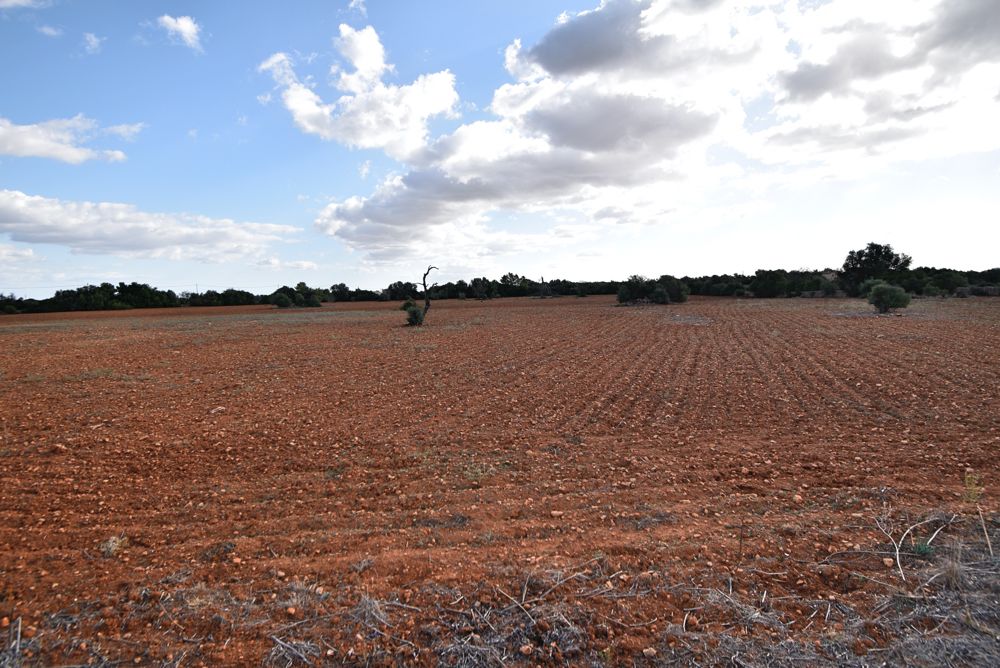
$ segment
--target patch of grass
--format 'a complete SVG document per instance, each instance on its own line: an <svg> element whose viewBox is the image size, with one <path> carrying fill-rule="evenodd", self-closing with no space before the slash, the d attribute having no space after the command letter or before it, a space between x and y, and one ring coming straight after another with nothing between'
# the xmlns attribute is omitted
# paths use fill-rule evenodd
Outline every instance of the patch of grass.
<svg viewBox="0 0 1000 668"><path fill-rule="evenodd" d="M476 462L472 462L465 465L462 472L463 477L471 484L478 487L482 482L482 480L495 472L493 467Z"/></svg>
<svg viewBox="0 0 1000 668"><path fill-rule="evenodd" d="M963 481L963 500L970 504L975 504L980 500L984 489L981 484L981 478L971 469L967 469Z"/></svg>
<svg viewBox="0 0 1000 668"><path fill-rule="evenodd" d="M434 528L462 528L469 524L470 517L460 514L455 514L445 518L420 518L413 521L413 527Z"/></svg>
<svg viewBox="0 0 1000 668"><path fill-rule="evenodd" d="M350 569L354 572L360 574L371 568L374 564L374 559L371 557L367 557L352 564L351 563Z"/></svg>
<svg viewBox="0 0 1000 668"><path fill-rule="evenodd" d="M104 541L99 545L99 549L102 555L107 558L114 558L124 549L128 546L129 542L128 538L124 534L117 536L113 536Z"/></svg>

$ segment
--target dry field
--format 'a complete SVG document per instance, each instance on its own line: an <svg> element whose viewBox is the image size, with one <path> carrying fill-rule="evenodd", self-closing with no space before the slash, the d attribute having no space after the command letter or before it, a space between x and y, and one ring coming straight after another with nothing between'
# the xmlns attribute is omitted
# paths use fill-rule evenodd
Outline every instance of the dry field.
<svg viewBox="0 0 1000 668"><path fill-rule="evenodd" d="M918 300L899 317L875 317L861 300L694 300L680 306L619 308L608 298L435 303L423 329L404 328L395 304L328 305L319 310L280 311L259 307L0 317L0 666L38 665L649 665L996 665L1000 656L1000 544L1000 299Z"/></svg>

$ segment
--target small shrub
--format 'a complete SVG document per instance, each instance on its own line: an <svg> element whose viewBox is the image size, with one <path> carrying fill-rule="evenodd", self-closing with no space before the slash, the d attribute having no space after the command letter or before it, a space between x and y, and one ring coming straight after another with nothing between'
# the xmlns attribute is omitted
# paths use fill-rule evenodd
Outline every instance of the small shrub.
<svg viewBox="0 0 1000 668"><path fill-rule="evenodd" d="M423 309L415 305L410 308L406 309L407 319L407 326L422 326L424 319L424 314Z"/></svg>
<svg viewBox="0 0 1000 668"><path fill-rule="evenodd" d="M888 285L885 280L877 279L867 279L862 282L859 288L859 295L862 297L868 297L873 289L877 286L882 285Z"/></svg>
<svg viewBox="0 0 1000 668"><path fill-rule="evenodd" d="M412 308L416 308L417 304L411 296L400 306L400 310L408 311Z"/></svg>
<svg viewBox="0 0 1000 668"><path fill-rule="evenodd" d="M101 554L107 558L115 558L123 548L127 547L129 542L127 537L123 535L113 536L101 543L99 547Z"/></svg>
<svg viewBox="0 0 1000 668"><path fill-rule="evenodd" d="M6 314L15 314L19 311L12 305L8 304L3 306L3 313Z"/></svg>
<svg viewBox="0 0 1000 668"><path fill-rule="evenodd" d="M665 291L669 298L667 302L657 302L660 303L682 303L687 301L690 289L687 284L671 275L664 275L659 278L657 282Z"/></svg>
<svg viewBox="0 0 1000 668"><path fill-rule="evenodd" d="M310 294L305 300L305 307L317 308L322 306L322 302L318 296L314 294Z"/></svg>
<svg viewBox="0 0 1000 668"><path fill-rule="evenodd" d="M981 484L980 478L973 470L969 469L965 473L963 481L963 500L970 504L974 504L979 501L984 490Z"/></svg>
<svg viewBox="0 0 1000 668"><path fill-rule="evenodd" d="M879 313L887 313L891 310L899 308L904 308L908 306L911 300L910 295L901 288L897 286L882 283L872 287L868 296L868 302L877 308Z"/></svg>
<svg viewBox="0 0 1000 668"><path fill-rule="evenodd" d="M669 304L671 300L666 288L662 285L658 284L651 293L650 299L653 303L660 304Z"/></svg>
<svg viewBox="0 0 1000 668"><path fill-rule="evenodd" d="M292 306L292 300L286 294L282 293L276 293L271 296L270 303L280 308L288 308Z"/></svg>

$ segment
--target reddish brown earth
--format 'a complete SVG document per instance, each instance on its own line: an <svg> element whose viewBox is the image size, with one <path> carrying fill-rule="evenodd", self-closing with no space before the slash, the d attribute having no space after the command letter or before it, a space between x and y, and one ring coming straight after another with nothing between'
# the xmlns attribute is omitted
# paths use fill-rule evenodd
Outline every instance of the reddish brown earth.
<svg viewBox="0 0 1000 668"><path fill-rule="evenodd" d="M258 307L0 317L0 641L21 628L20 643L4 645L10 664L283 665L300 662L385 665L622 664L719 663L754 665L780 646L811 663L882 662L902 636L891 615L911 614L914 601L944 601L944 546L961 539L968 582L987 572L986 586L999 591L983 530L997 541L1000 426L1000 299L918 300L899 317L876 317L856 300L693 300L680 306L619 308L608 298L435 303L423 328L405 328L395 304L326 305L323 309L283 311ZM916 631L974 640L988 649L995 617L940 620L930 613L910 619ZM904 540L902 581L891 543L875 524L891 520L893 537L938 512ZM916 549L940 526L931 555Z"/></svg>

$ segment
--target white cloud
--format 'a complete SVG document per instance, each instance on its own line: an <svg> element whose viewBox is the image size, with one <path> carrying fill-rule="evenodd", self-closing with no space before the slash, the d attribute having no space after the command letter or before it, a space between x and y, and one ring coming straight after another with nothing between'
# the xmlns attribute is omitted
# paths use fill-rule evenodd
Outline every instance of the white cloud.
<svg viewBox="0 0 1000 668"><path fill-rule="evenodd" d="M366 0L350 0L349 9L359 12L363 16L367 16Z"/></svg>
<svg viewBox="0 0 1000 668"><path fill-rule="evenodd" d="M157 22L159 26L166 30L171 39L178 40L188 47L199 52L203 51L200 39L201 27L191 16L184 16L174 17L167 15L158 17Z"/></svg>
<svg viewBox="0 0 1000 668"><path fill-rule="evenodd" d="M103 43L107 38L98 37L97 35L88 32L83 34L83 42L85 51L89 54L96 54L101 51Z"/></svg>
<svg viewBox="0 0 1000 668"><path fill-rule="evenodd" d="M262 259L257 262L258 265L269 269L278 270L290 270L310 271L318 269L319 265L312 261L303 260L287 261L282 260L276 257L268 257Z"/></svg>
<svg viewBox="0 0 1000 668"><path fill-rule="evenodd" d="M48 37L55 38L61 37L63 35L63 31L61 28L55 27L48 25L42 25L35 28L39 33Z"/></svg>
<svg viewBox="0 0 1000 668"><path fill-rule="evenodd" d="M130 204L107 202L68 201L26 194L16 190L0 190L0 234L7 234L14 242L61 245L75 253L106 254L137 258L190 259L212 261L258 256L271 244L280 241L297 232L297 228L281 225L248 223L184 213L178 214L145 212Z"/></svg>
<svg viewBox="0 0 1000 668"><path fill-rule="evenodd" d="M291 56L284 53L274 54L259 66L259 71L270 73L282 93L283 102L302 131L357 148L379 148L398 159L407 159L425 147L428 133L427 124L432 117L453 115L458 100L453 74L445 71L420 76L411 84L400 86L384 83L381 78L393 68L386 62L384 48L372 27L356 30L346 25L340 25L340 37L335 40L335 46L352 69L348 71L337 68L332 72L336 77L336 86L343 94L331 103L327 103L305 82L301 81L295 73Z"/></svg>
<svg viewBox="0 0 1000 668"><path fill-rule="evenodd" d="M68 119L57 119L34 124L18 125L0 116L0 154L22 157L38 157L54 159L77 165L88 160L101 159L111 161L125 160L125 154L119 150L96 150L82 145L98 133L108 133L131 139L144 127L143 123L115 126L101 129L95 121L82 115L78 115Z"/></svg>
<svg viewBox="0 0 1000 668"><path fill-rule="evenodd" d="M572 226L639 224L680 216L726 219L733 211L753 210L770 189L861 177L899 161L927 159L1000 149L1000 66L1000 4L978 0L914 0L903 9L898 4L848 0L826 3L755 0L604 0L594 10L562 15L549 32L530 47L515 39L504 53L504 64L514 80L496 89L490 109L494 117L466 124L434 140L427 140L425 119L402 150L385 139L362 143L340 125L341 102L325 105L311 88L299 81L287 56L278 54L262 65L284 89L284 101L302 130L353 145L380 147L406 163L404 171L388 176L368 195L337 199L322 210L315 225L379 262L415 255L430 241L466 248L554 247ZM390 68L377 35L344 27L337 46L355 71L335 71L337 86L350 97L376 89ZM566 209L582 216L555 236L547 224L531 235L505 234L504 218L528 213L541 221ZM405 113L397 100L386 108Z"/></svg>
<svg viewBox="0 0 1000 668"><path fill-rule="evenodd" d="M0 10L22 8L36 8L45 6L47 4L46 0L0 0Z"/></svg>
<svg viewBox="0 0 1000 668"><path fill-rule="evenodd" d="M0 244L0 263L6 266L36 259L37 257L32 248L20 248L7 244Z"/></svg>
<svg viewBox="0 0 1000 668"><path fill-rule="evenodd" d="M142 122L130 124L123 124L107 127L103 129L104 133L118 136L127 141L133 141L139 133L148 126Z"/></svg>

